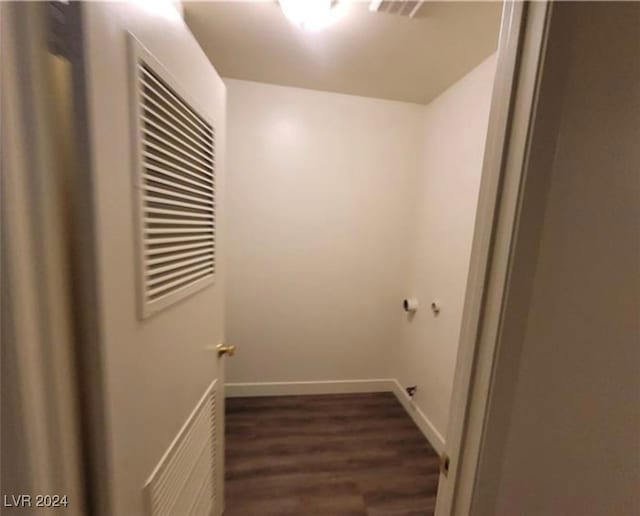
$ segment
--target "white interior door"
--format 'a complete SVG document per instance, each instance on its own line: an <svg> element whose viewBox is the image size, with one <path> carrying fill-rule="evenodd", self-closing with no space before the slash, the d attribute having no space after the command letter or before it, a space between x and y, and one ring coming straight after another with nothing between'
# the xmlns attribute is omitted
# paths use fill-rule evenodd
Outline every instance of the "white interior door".
<svg viewBox="0 0 640 516"><path fill-rule="evenodd" d="M123 515L190 515L221 514L223 497L223 362L214 349L223 339L223 293L222 232L218 224L224 210L225 86L196 42L171 1L128 1L72 4L80 31L72 53L80 72L81 93L88 150L86 158L92 223L90 243L95 259L95 342L91 383L94 394L90 411L93 425L94 509L99 513Z"/></svg>

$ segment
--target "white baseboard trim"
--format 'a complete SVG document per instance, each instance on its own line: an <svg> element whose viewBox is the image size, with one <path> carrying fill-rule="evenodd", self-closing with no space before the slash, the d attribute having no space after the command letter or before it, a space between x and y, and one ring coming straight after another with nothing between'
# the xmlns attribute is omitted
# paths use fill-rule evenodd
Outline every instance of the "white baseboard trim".
<svg viewBox="0 0 640 516"><path fill-rule="evenodd" d="M411 399L397 379L385 379L347 380L323 381L269 382L243 383L225 383L225 396L230 398L239 397L279 396L296 395L334 394L385 392L392 392L416 424L426 438L431 444L438 454L442 454L444 447L444 439L427 417Z"/></svg>
<svg viewBox="0 0 640 516"><path fill-rule="evenodd" d="M399 401L438 454L441 456L444 450L445 441L443 437L427 417L408 395L406 391L397 380L393 380L393 391Z"/></svg>
<svg viewBox="0 0 640 516"><path fill-rule="evenodd" d="M307 381L281 382L241 383L225 383L225 397L246 397L269 396L328 394L384 392L393 392L395 379L368 379L365 380Z"/></svg>

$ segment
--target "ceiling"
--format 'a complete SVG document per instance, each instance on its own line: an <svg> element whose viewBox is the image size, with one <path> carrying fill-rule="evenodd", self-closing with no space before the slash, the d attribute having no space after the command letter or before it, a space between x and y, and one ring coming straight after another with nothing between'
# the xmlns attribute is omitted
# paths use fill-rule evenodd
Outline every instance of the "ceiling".
<svg viewBox="0 0 640 516"><path fill-rule="evenodd" d="M296 27L285 18L276 1L237 1L183 2L187 23L221 76L283 85L426 104L496 50L501 8L500 2L445 2L425 1L414 18L385 13L371 13L366 2L349 1L344 16L334 24L320 31L310 32Z"/></svg>

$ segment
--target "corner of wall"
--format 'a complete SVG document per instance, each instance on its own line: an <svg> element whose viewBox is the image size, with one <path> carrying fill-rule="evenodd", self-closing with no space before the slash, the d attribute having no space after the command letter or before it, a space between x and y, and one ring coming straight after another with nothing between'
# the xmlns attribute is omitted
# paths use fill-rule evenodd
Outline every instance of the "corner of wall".
<svg viewBox="0 0 640 516"><path fill-rule="evenodd" d="M402 320L397 352L391 366L391 376L398 379L400 385L419 385L419 395L408 407L434 442L444 442L454 377L471 245L484 151L497 54L493 53L423 108L419 161L420 169L414 193L413 239L407 247L405 286L405 295L418 297L420 303L419 312ZM431 301L439 301L443 307L437 316L431 313Z"/></svg>

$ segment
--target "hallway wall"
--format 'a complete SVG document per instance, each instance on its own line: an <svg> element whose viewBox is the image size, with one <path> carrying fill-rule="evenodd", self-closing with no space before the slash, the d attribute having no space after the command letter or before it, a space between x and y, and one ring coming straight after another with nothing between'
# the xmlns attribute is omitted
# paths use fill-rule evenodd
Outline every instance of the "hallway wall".
<svg viewBox="0 0 640 516"><path fill-rule="evenodd" d="M418 384L418 391L412 400L444 442L446 434L470 255L496 60L495 53L426 106L421 129L422 155L420 181L416 189L416 211L414 228L410 240L413 246L412 257L405 283L405 295L417 297L421 304L414 316L404 317L400 342L392 364L392 377L397 378L403 387ZM441 307L440 313L435 317L430 307L431 300L437 300Z"/></svg>
<svg viewBox="0 0 640 516"><path fill-rule="evenodd" d="M640 515L640 260L640 75L639 44L640 4L632 2L558 2L553 7L540 95L536 107L527 181L513 257L511 287L506 296L505 319L509 324L504 331L513 344L498 356L509 366L496 365L492 389L495 393L485 428L485 448L477 477L479 487L471 515Z"/></svg>
<svg viewBox="0 0 640 516"><path fill-rule="evenodd" d="M417 181L422 106L382 100L227 79L229 143L227 216L228 220L227 341L238 346L238 353L227 365L227 382L277 382L387 378L390 355L395 352L401 323L401 303L406 266L412 191Z"/></svg>

